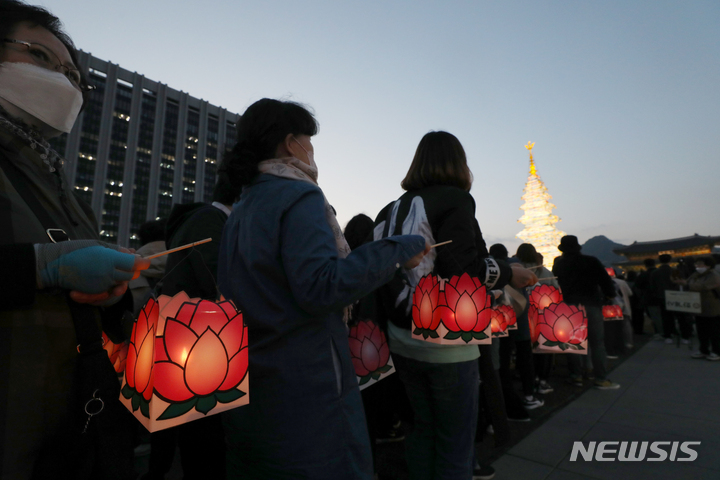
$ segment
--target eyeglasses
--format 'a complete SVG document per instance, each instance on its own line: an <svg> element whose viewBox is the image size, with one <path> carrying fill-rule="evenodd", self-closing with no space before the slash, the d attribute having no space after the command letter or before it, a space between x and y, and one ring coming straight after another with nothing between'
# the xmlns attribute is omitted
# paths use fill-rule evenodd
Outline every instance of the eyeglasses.
<svg viewBox="0 0 720 480"><path fill-rule="evenodd" d="M23 46L36 64L41 67L50 70L57 71L66 76L75 87L82 91L92 90L92 86L82 85L82 77L78 69L63 64L57 55L47 47L41 44L12 39L3 39L3 42L15 44Z"/></svg>

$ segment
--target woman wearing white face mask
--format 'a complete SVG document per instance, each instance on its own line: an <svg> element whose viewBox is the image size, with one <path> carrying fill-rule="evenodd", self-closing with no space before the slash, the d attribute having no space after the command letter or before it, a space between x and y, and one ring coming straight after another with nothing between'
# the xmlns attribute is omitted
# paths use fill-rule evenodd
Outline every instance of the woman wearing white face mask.
<svg viewBox="0 0 720 480"><path fill-rule="evenodd" d="M130 295L125 295L128 281L150 263L99 241L97 224L90 208L75 197L63 171L63 159L49 146L47 139L71 130L88 89L85 77L78 69L74 45L62 31L60 21L44 9L9 0L0 0L0 273L0 420L0 478L134 478L131 442L119 429L101 430L109 425L123 424L123 410L117 399L117 378L102 346L99 322L117 342L122 336L119 320L125 308L131 305ZM104 406L82 432L88 417L83 408L97 388L96 398L101 398ZM94 413L100 408L100 400L93 400L87 407ZM98 373L81 380L75 375L87 373L91 367ZM105 305L103 309L77 302ZM97 452L111 452L106 458Z"/></svg>
<svg viewBox="0 0 720 480"><path fill-rule="evenodd" d="M227 446L228 479L258 480L277 479L351 480L372 478L371 452L359 389L348 346L347 331L343 318L349 305L389 280L402 265L412 269L429 250L421 236L406 235L369 243L350 252L334 213L318 184L318 173L311 139L317 132L317 124L312 114L299 104L263 98L249 107L238 122L237 143L221 165L234 184L245 187L224 228L218 265L218 282L221 292L242 310L249 334L249 369L252 386L250 405L226 412L223 419Z"/></svg>
<svg viewBox="0 0 720 480"><path fill-rule="evenodd" d="M714 270L715 264L714 257L706 256L695 259L695 272L686 280L674 280L681 285L687 285L689 291L700 292L701 300L701 313L695 316L697 330L700 347L699 351L693 354L691 358L715 361L720 360L720 273Z"/></svg>

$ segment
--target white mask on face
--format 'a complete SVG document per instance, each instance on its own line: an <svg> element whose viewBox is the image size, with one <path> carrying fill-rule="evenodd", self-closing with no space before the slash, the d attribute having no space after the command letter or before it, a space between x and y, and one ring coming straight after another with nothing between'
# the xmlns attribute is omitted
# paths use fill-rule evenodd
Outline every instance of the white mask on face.
<svg viewBox="0 0 720 480"><path fill-rule="evenodd" d="M293 137L293 138L296 142L305 152L307 156L308 160L310 166L316 169L317 169L317 165L315 164L313 152L308 151L298 140Z"/></svg>
<svg viewBox="0 0 720 480"><path fill-rule="evenodd" d="M5 62L0 65L0 97L58 131L69 133L78 115L83 103L82 92L75 88L65 75L26 63Z"/></svg>
<svg viewBox="0 0 720 480"><path fill-rule="evenodd" d="M701 274L707 271L707 267L696 267L696 271Z"/></svg>

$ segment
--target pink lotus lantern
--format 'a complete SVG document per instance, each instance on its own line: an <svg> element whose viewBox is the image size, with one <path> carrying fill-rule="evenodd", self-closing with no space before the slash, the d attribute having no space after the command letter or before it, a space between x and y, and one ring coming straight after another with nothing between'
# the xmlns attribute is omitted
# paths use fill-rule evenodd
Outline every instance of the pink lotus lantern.
<svg viewBox="0 0 720 480"><path fill-rule="evenodd" d="M553 304L557 304L563 301L562 293L556 288L550 285L544 284L542 285L538 285L530 290L529 299L530 303L536 307L540 311Z"/></svg>
<svg viewBox="0 0 720 480"><path fill-rule="evenodd" d="M385 334L381 329L370 320L360 320L356 325L350 328L348 341L353 364L358 379L358 383L361 390L395 372Z"/></svg>
<svg viewBox="0 0 720 480"><path fill-rule="evenodd" d="M538 341L539 331L537 327L539 313L537 308L531 304L528 308L528 316L529 328L531 340L531 344L534 346Z"/></svg>
<svg viewBox="0 0 720 480"><path fill-rule="evenodd" d="M604 305L602 308L602 313L605 320L623 320L623 316L622 307L619 305Z"/></svg>
<svg viewBox="0 0 720 480"><path fill-rule="evenodd" d="M248 404L248 349L247 328L244 324L242 315L230 301L213 302L196 298L191 300L183 291L173 297L162 296L156 301L151 299L141 312L133 327L121 400L142 424L151 432L167 428L243 405Z"/></svg>
<svg viewBox="0 0 720 480"><path fill-rule="evenodd" d="M497 309L501 311L505 315L507 327L507 330L515 330L518 328L517 323L517 317L515 311L511 305L502 304L497 306Z"/></svg>
<svg viewBox="0 0 720 480"><path fill-rule="evenodd" d="M552 304L540 312L531 305L529 315L531 336L534 352L539 353L570 353L587 354L587 317L584 307L578 307L561 302L557 304Z"/></svg>
<svg viewBox="0 0 720 480"><path fill-rule="evenodd" d="M110 361L119 377L122 377L125 370L127 356L129 348L129 343L124 343L116 344L111 341L104 331L102 332L103 346L107 353Z"/></svg>
<svg viewBox="0 0 720 480"><path fill-rule="evenodd" d="M413 336L421 336L425 339L432 338L438 338L437 329L440 323L440 317L437 312L437 308L439 304L440 288L440 284L436 276L428 275L421 278L417 285L413 295L412 317L415 328L413 332Z"/></svg>
<svg viewBox="0 0 720 480"><path fill-rule="evenodd" d="M412 337L440 344L491 344L491 297L480 280L465 273L461 277L453 276L448 282L428 274L420 280L414 292L412 314L415 327L412 333Z"/></svg>
<svg viewBox="0 0 720 480"><path fill-rule="evenodd" d="M506 314L498 307L491 308L491 327L492 337L504 337L509 335L507 329L508 327Z"/></svg>

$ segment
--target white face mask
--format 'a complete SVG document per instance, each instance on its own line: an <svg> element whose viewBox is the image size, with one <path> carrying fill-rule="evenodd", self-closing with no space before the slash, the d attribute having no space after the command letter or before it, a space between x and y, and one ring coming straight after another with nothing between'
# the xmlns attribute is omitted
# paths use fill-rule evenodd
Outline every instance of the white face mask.
<svg viewBox="0 0 720 480"><path fill-rule="evenodd" d="M58 131L70 133L84 101L81 92L75 88L65 75L34 65L26 63L5 62L0 65L0 97Z"/></svg>
<svg viewBox="0 0 720 480"><path fill-rule="evenodd" d="M707 267L696 267L696 271L701 274L707 271Z"/></svg>
<svg viewBox="0 0 720 480"><path fill-rule="evenodd" d="M310 166L316 169L317 169L317 165L315 164L314 157L314 153L307 150L298 140L293 137L293 138L296 142L305 152L307 156L308 160Z"/></svg>

